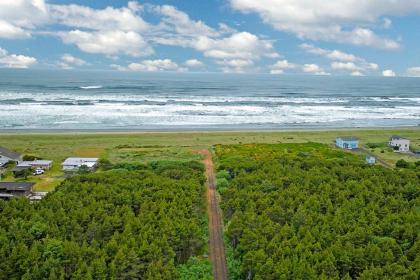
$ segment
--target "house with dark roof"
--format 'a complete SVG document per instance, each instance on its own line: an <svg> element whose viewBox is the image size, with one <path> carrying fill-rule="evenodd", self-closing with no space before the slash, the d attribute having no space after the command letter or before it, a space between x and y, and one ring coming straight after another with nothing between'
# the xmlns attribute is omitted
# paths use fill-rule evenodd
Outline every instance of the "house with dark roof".
<svg viewBox="0 0 420 280"><path fill-rule="evenodd" d="M36 183L24 182L0 182L0 199L9 199L15 197L19 197L23 196L28 197L32 194L33 187Z"/></svg>
<svg viewBox="0 0 420 280"><path fill-rule="evenodd" d="M8 162L11 161L13 161L17 163L21 162L23 159L23 155L19 154L20 153L15 152L3 147L0 147L0 165L3 161L3 165Z"/></svg>
<svg viewBox="0 0 420 280"><path fill-rule="evenodd" d="M337 137L336 140L336 146L343 149L347 149L351 150L353 149L357 149L359 144L359 140L357 137L351 136L345 136L343 137Z"/></svg>

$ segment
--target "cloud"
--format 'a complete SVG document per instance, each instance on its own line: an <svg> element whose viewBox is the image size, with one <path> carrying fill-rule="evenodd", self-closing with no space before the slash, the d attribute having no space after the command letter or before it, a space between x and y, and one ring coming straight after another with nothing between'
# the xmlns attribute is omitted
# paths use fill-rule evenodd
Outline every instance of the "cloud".
<svg viewBox="0 0 420 280"><path fill-rule="evenodd" d="M200 21L195 21L190 18L187 14L179 10L173 6L167 5L160 6L153 6L152 10L159 14L159 15L163 16L162 20L160 24L160 28L168 30L173 30L177 34L185 36L209 36L211 37L219 35L219 32L208 26L204 22Z"/></svg>
<svg viewBox="0 0 420 280"><path fill-rule="evenodd" d="M16 39L29 38L30 36L30 32L19 27L2 20L0 20L0 38L12 39Z"/></svg>
<svg viewBox="0 0 420 280"><path fill-rule="evenodd" d="M61 58L57 63L58 66L64 69L73 69L74 66L82 66L87 65L87 62L70 54L64 54Z"/></svg>
<svg viewBox="0 0 420 280"><path fill-rule="evenodd" d="M67 32L60 32L59 37L67 44L74 44L84 52L111 55L125 54L136 57L150 55L154 53L153 49L145 41L142 36L135 32L131 31L126 32L118 30L112 31L91 32L87 32L79 30L74 30Z"/></svg>
<svg viewBox="0 0 420 280"><path fill-rule="evenodd" d="M272 74L283 74L285 69L293 69L298 67L298 65L293 63L291 63L287 60L279 60L274 64L268 67L271 69L270 72Z"/></svg>
<svg viewBox="0 0 420 280"><path fill-rule="evenodd" d="M396 75L396 73L392 70L384 70L382 73L383 76L386 77L395 77Z"/></svg>
<svg viewBox="0 0 420 280"><path fill-rule="evenodd" d="M36 58L22 55L10 54L4 49L0 48L0 64L2 67L13 68L27 68L37 62Z"/></svg>
<svg viewBox="0 0 420 280"><path fill-rule="evenodd" d="M387 29L391 27L392 25L392 21L388 18L384 18L383 23L383 27Z"/></svg>
<svg viewBox="0 0 420 280"><path fill-rule="evenodd" d="M359 59L355 56L351 54L345 53L341 51L337 50L329 50L315 47L314 45L304 43L300 45L299 46L299 47L309 53L318 55L323 56L327 58L332 60L345 61L349 61L353 62Z"/></svg>
<svg viewBox="0 0 420 280"><path fill-rule="evenodd" d="M223 59L225 60L220 60L216 61L216 63L222 66L222 71L228 73L241 73L245 72L253 66L254 66L254 61L250 59Z"/></svg>
<svg viewBox="0 0 420 280"><path fill-rule="evenodd" d="M150 28L149 24L144 21L141 17L136 14L136 12L142 9L136 2L129 2L127 6L119 8L107 7L103 9L93 9L89 7L71 4L72 5L49 5L50 15L54 22L67 26L80 29L83 28L93 30L105 30L109 31L113 30L126 31L144 31Z"/></svg>
<svg viewBox="0 0 420 280"><path fill-rule="evenodd" d="M196 21L192 19L185 13L172 6L165 5L163 6L152 6L152 10L163 17L160 24L155 27L154 33L151 37L152 41L158 44L191 48L202 53L204 56L215 59L217 64L225 64L234 63L240 60L245 61L253 60L254 62L262 57L278 57L271 41L262 39L252 33L246 32L239 32L223 23L218 25L219 29L212 28L201 21Z"/></svg>
<svg viewBox="0 0 420 280"><path fill-rule="evenodd" d="M389 0L370 0L366 1L354 0L338 0L334 1L316 0L309 1L305 0L229 0L233 9L246 13L257 13L263 21L278 30L292 33L302 39L318 40L352 44L384 49L396 49L401 46L397 41L379 36L366 26L381 26L381 21L384 16L400 16L410 14L420 14L420 1L414 0L401 1Z"/></svg>
<svg viewBox="0 0 420 280"><path fill-rule="evenodd" d="M0 5L4 8L0 14L0 37L19 38L29 37L34 28L42 25L48 27L54 25L54 30L41 31L43 35L58 36L64 43L77 46L80 50L88 53L112 56L126 55L134 57L147 56L154 54L153 45L167 45L193 49L214 60L216 64L241 70L249 66L233 66L233 64L243 64L252 65L258 60L264 57L274 58L279 56L273 46L272 41L263 39L256 35L248 32L240 32L222 22L215 27L211 27L202 21L193 19L187 14L170 5L139 4L133 1L128 2L126 6L116 8L111 6L99 9L73 4L48 4L43 0L3 0ZM156 16L156 23L150 23L144 20L142 15L150 12ZM71 63L61 60L60 65L66 68L72 67ZM11 16L9 11L14 11L16 15ZM32 12L35 16L32 20ZM188 67L198 67L192 65Z"/></svg>
<svg viewBox="0 0 420 280"><path fill-rule="evenodd" d="M118 55L123 54L136 57L150 55L154 53L153 49L140 33L150 30L151 26L147 23L136 13L143 9L137 2L128 2L127 7L115 8L111 7L107 7L103 9L91 9L93 8L77 5L49 5L51 16L54 22L74 29L70 31L62 31L57 34L66 44L75 44L80 50L90 53L110 55Z"/></svg>
<svg viewBox="0 0 420 280"><path fill-rule="evenodd" d="M420 67L410 67L412 68L408 68L406 71L407 75L413 77L420 77Z"/></svg>
<svg viewBox="0 0 420 280"><path fill-rule="evenodd" d="M0 38L13 39L23 39L31 37L31 32L38 26L48 22L49 20L48 9L44 0L2 0L0 3Z"/></svg>
<svg viewBox="0 0 420 280"><path fill-rule="evenodd" d="M319 48L314 46L310 44L304 44L299 45L300 48L309 53L321 56L333 61L331 64L331 68L335 70L344 71L348 71L354 76L366 72L371 71L375 71L379 69L379 65L375 63L368 62L363 58L356 56L352 54L346 53L339 50L332 50Z"/></svg>
<svg viewBox="0 0 420 280"><path fill-rule="evenodd" d="M186 60L184 63L185 66L195 68L204 66L203 62L200 61L196 59L188 59L190 60Z"/></svg>
<svg viewBox="0 0 420 280"><path fill-rule="evenodd" d="M304 64L302 69L303 71L303 72L312 74L317 75L330 75L329 73L325 72L323 68L322 68L316 64Z"/></svg>
<svg viewBox="0 0 420 280"><path fill-rule="evenodd" d="M122 65L111 64L110 66L115 69L121 71L129 71L148 72L171 71L187 71L187 69L179 66L178 64L174 62L170 59L157 59L155 60L143 60L142 62L138 63L131 63L126 67L120 66Z"/></svg>
<svg viewBox="0 0 420 280"><path fill-rule="evenodd" d="M351 74L351 76L364 76L366 75L361 72L356 70L357 71L353 71Z"/></svg>
<svg viewBox="0 0 420 280"><path fill-rule="evenodd" d="M261 57L269 57L274 58L279 56L274 50L272 43L266 40L261 40L255 35L248 32L239 32L225 38L219 39L214 39L204 36L200 36L196 42L194 42L193 47L197 50L201 51L205 56L218 59L258 59Z"/></svg>

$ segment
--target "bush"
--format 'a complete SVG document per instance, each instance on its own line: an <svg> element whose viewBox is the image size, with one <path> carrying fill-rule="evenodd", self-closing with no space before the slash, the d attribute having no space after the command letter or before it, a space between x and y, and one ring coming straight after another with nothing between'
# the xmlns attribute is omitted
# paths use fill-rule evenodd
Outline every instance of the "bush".
<svg viewBox="0 0 420 280"><path fill-rule="evenodd" d="M40 159L32 155L24 155L23 158L24 161L33 161L37 159Z"/></svg>
<svg viewBox="0 0 420 280"><path fill-rule="evenodd" d="M26 180L28 176L30 176L32 173L31 169L24 169L22 170L21 170L14 172L14 177L17 178L24 178Z"/></svg>
<svg viewBox="0 0 420 280"><path fill-rule="evenodd" d="M409 168L410 164L406 161L403 159L401 159L396 162L396 167L401 168Z"/></svg>
<svg viewBox="0 0 420 280"><path fill-rule="evenodd" d="M387 145L387 143L367 143L366 146L371 149L382 148L386 147Z"/></svg>
<svg viewBox="0 0 420 280"><path fill-rule="evenodd" d="M112 169L113 167L112 163L107 159L101 158L100 160L99 158L98 164L98 168L105 171L108 170Z"/></svg>
<svg viewBox="0 0 420 280"><path fill-rule="evenodd" d="M218 171L216 175L216 179L224 179L228 180L231 179L229 172L225 170L221 170L219 171Z"/></svg>
<svg viewBox="0 0 420 280"><path fill-rule="evenodd" d="M83 175L86 174L91 173L91 171L88 166L84 165L80 166L80 167L77 172L79 175Z"/></svg>

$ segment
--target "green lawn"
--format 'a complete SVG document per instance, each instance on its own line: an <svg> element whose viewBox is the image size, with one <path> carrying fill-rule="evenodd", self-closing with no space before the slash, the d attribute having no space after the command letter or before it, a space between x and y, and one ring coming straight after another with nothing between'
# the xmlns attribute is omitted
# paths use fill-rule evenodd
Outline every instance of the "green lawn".
<svg viewBox="0 0 420 280"><path fill-rule="evenodd" d="M397 134L411 139L413 147L420 148L420 128L402 129L367 129L337 130L285 131L197 132L150 132L120 133L116 132L100 133L14 133L0 135L0 145L19 152L54 161L52 169L42 176L36 178L32 177L28 180L37 182L36 190L51 190L62 180L61 163L64 159L71 156L90 157L104 157L114 162L127 161L133 161L146 162L156 160L184 160L199 159L199 156L195 154L195 150L210 147L217 144L264 143L294 143L317 142L333 145L336 136L354 135L360 138L362 146L368 143L386 143L390 135ZM372 150L373 154L393 165L398 159L402 158L412 162L420 159L410 156L402 155L385 149L385 153L381 153L382 148Z"/></svg>

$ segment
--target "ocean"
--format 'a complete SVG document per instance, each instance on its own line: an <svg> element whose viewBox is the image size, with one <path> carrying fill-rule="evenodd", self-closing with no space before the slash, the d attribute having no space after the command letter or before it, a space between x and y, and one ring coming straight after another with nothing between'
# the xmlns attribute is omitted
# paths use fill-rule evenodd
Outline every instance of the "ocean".
<svg viewBox="0 0 420 280"><path fill-rule="evenodd" d="M33 129L82 130L86 129L105 130L109 129L136 130L155 130L272 129L351 128L420 126L420 78L399 77L395 78L288 75L258 75L172 73L138 73L103 71L75 71L23 70L0 69L0 129L6 130L23 129Z"/></svg>

